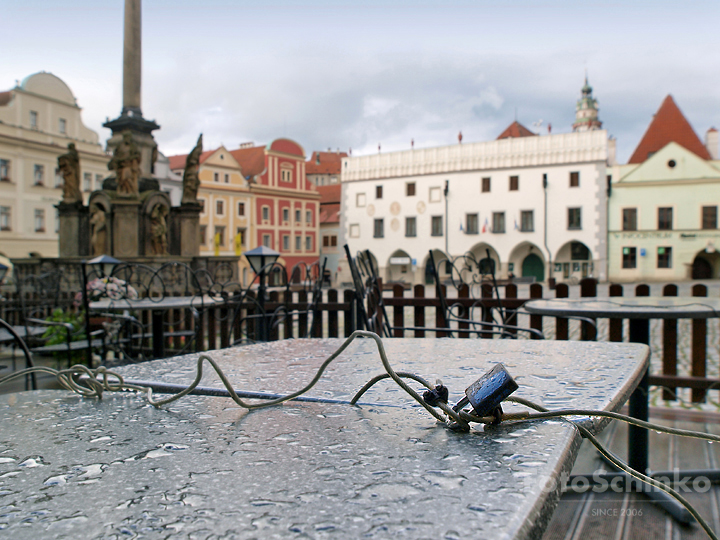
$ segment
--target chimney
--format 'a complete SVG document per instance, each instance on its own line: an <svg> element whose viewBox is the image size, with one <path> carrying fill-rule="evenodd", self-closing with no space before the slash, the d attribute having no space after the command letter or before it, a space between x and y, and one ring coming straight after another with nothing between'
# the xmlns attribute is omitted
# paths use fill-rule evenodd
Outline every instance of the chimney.
<svg viewBox="0 0 720 540"><path fill-rule="evenodd" d="M705 145L710 155L713 160L718 160L718 149L719 143L718 130L712 127L706 132L705 141Z"/></svg>
<svg viewBox="0 0 720 540"><path fill-rule="evenodd" d="M607 162L609 166L617 165L616 158L616 139L612 136L608 138L608 155Z"/></svg>

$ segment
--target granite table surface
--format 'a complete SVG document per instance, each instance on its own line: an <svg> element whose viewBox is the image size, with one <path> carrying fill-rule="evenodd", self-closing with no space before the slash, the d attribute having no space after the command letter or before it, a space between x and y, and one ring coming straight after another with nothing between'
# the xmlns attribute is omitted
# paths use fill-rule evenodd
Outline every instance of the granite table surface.
<svg viewBox="0 0 720 540"><path fill-rule="evenodd" d="M17 539L114 538L429 538L539 538L559 500L561 481L570 473L581 439L575 426L564 420L522 421L455 434L439 423L389 379L375 385L361 400L369 405L288 402L282 405L248 412L225 397L188 396L157 410L136 393L106 393L102 400L83 399L62 389L0 395L0 536ZM626 401L648 364L648 347L639 344L477 339L385 339L385 345L393 368L417 373L433 383L439 377L450 390L450 403L458 402L467 386L501 361L519 384L516 394L551 408L599 408L615 411ZM286 393L302 388L342 340L289 340L210 352L237 389ZM347 400L371 377L383 371L374 340L355 340L307 395ZM124 377L182 384L194 380L197 354L121 367ZM576 418L594 432L602 431L605 421ZM206 369L201 385L221 387L218 377Z"/></svg>
<svg viewBox="0 0 720 540"><path fill-rule="evenodd" d="M656 318L720 318L720 299L701 297L614 297L604 299L588 298L566 299L547 299L531 300L524 305L525 310L533 314L553 316L581 316L605 318L649 319Z"/></svg>

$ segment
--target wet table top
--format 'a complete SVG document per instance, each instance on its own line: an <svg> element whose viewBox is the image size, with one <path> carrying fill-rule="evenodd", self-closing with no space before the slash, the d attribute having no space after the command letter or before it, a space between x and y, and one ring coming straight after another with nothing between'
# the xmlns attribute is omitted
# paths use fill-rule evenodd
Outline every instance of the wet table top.
<svg viewBox="0 0 720 540"><path fill-rule="evenodd" d="M530 313L539 315L558 316L580 316L606 318L650 319L659 318L720 318L720 300L706 297L612 297L604 299L589 298L567 299L554 299L532 300L524 304L524 308Z"/></svg>
<svg viewBox="0 0 720 540"><path fill-rule="evenodd" d="M91 311L113 311L133 309L138 310L160 310L179 309L193 307L199 308L222 304L226 302L224 298L217 296L171 296L153 298L149 297L135 300L127 299L117 299L105 298L91 302L89 306Z"/></svg>
<svg viewBox="0 0 720 540"><path fill-rule="evenodd" d="M83 399L64 391L34 391L0 396L0 529L11 538L165 538L171 536L202 538L540 538L559 499L560 481L569 474L581 441L576 428L564 420L526 421L455 434L440 424L389 379L374 386L361 400L375 404L359 406L295 402L248 412L227 398L188 396L157 410L134 393L105 394L103 400ZM439 377L450 390L450 402L458 402L467 387L501 361L519 384L516 394L552 408L599 408L615 410L627 399L647 366L648 348L639 344L508 340L392 339L384 341L394 369L414 372L433 382ZM302 388L342 340L289 340L211 352L237 389L286 393ZM373 340L356 340L329 368L308 395L347 400L372 376L384 372ZM125 377L188 384L195 376L197 354L122 367ZM206 370L201 385L220 387L218 377ZM603 429L604 421L581 419L594 433Z"/></svg>

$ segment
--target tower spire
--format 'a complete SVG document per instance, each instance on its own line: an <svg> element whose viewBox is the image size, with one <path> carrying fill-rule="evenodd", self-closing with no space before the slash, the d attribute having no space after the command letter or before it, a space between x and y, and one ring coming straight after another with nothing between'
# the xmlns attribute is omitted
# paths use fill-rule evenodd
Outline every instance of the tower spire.
<svg viewBox="0 0 720 540"><path fill-rule="evenodd" d="M602 123L598 117L598 101L592 96L592 88L589 84L588 80L587 69L585 71L585 83L581 90L581 97L576 104L576 119L573 125L573 131L578 132L602 129Z"/></svg>

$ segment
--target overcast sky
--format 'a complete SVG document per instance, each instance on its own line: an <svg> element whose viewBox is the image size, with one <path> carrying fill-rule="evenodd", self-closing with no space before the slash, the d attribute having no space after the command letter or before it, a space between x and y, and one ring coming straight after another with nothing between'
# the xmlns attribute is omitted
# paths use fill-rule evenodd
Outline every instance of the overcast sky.
<svg viewBox="0 0 720 540"><path fill-rule="evenodd" d="M709 126L720 126L720 2L715 1L481 1L340 1L144 0L143 5L143 114L162 126L154 135L165 155L188 152L202 131L206 150L223 144L231 150L244 142L266 143L281 136L299 141L308 155L314 150L353 148L353 155L375 153L380 142L384 151L408 149L413 138L416 148L456 143L459 130L467 143L493 139L516 118L527 127L545 133L550 122L554 133L570 132L586 68L604 126L618 141L618 159L626 163L664 97L670 92L702 140ZM107 117L116 118L121 110L123 0L0 0L2 16L0 90L12 89L16 81L41 70L52 72L69 84L83 110L83 121L105 141L110 132L101 125Z"/></svg>

